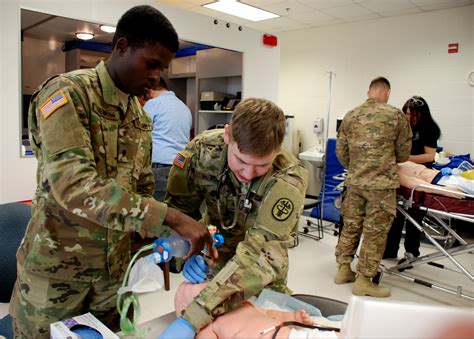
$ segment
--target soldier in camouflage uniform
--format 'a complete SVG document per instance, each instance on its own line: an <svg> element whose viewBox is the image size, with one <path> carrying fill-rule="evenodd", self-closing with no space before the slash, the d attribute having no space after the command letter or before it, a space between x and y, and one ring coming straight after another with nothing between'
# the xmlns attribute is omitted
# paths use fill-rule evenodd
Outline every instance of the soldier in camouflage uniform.
<svg viewBox="0 0 474 339"><path fill-rule="evenodd" d="M38 184L33 203L32 217L17 254L18 276L12 297L10 313L13 317L15 336L30 338L49 338L49 325L54 322L90 311L112 329L116 329L118 322L115 306L116 293L130 259L130 232L138 232L143 236L158 236L165 230L164 223L192 243L190 255L201 251L205 243L212 246L212 240L205 226L175 209L153 199L154 183L151 168L151 121L134 96L144 93L159 82L161 70L167 66L179 47L178 37L171 23L155 8L148 6L137 6L126 12L119 21L113 41L113 50L107 63L102 62L96 68L75 71L48 79L33 96L29 113L29 123L31 143L38 161L37 180Z"/></svg>
<svg viewBox="0 0 474 339"><path fill-rule="evenodd" d="M387 236L396 212L396 190L399 186L399 179L397 171L397 163L406 161L410 154L412 132L402 112L398 109L387 104L390 93L390 84L387 79L380 77L373 80L370 85L366 102L346 114L338 131L336 150L338 159L348 172L345 183L346 191L341 210L344 224L339 241L336 247L336 258L339 268L335 281L338 285L356 280L352 290L353 294L380 297L387 297L391 294L388 288L375 285L372 280L376 273L384 251ZM357 277L350 267L362 234L363 238L357 268Z"/></svg>
<svg viewBox="0 0 474 339"><path fill-rule="evenodd" d="M295 157L280 148L285 134L285 118L281 109L271 102L263 99L246 99L236 107L230 124L221 129L206 131L198 136L181 152L177 154L169 176L166 203L196 218L216 226L225 239L224 245L219 248L219 257L216 265L207 272L208 267L198 255L186 261L184 270L186 278L196 283L209 278L209 284L186 309L183 316L176 321L162 334L162 338L191 338L216 317L234 309L247 299L260 293L263 287L286 293L290 292L287 286L288 260L287 248L293 243L292 232L299 219L303 207L307 182L307 172ZM200 260L202 265L192 264ZM187 275L188 270L194 271Z"/></svg>

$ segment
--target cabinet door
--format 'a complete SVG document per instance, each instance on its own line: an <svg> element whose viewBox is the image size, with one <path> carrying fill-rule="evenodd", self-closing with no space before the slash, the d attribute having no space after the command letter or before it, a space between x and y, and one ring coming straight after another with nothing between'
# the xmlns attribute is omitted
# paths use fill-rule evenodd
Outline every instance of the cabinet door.
<svg viewBox="0 0 474 339"><path fill-rule="evenodd" d="M177 78L194 77L196 72L196 55L190 55L192 56L181 57L173 59L170 64L168 74L169 78Z"/></svg>
<svg viewBox="0 0 474 339"><path fill-rule="evenodd" d="M223 77L238 76L242 76L242 53L218 48L211 48L209 49L201 50L197 51L196 58L196 76L200 78Z"/></svg>

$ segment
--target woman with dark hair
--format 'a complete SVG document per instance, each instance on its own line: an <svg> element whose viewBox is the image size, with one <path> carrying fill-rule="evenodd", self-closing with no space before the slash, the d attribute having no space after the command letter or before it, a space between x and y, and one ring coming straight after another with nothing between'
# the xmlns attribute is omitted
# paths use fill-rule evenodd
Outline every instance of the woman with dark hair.
<svg viewBox="0 0 474 339"><path fill-rule="evenodd" d="M403 106L402 110L405 114L411 126L413 134L411 156L409 157L409 161L422 164L430 168L431 168L434 161L437 147L437 141L440 139L441 133L439 126L434 120L431 115L429 107L425 99L420 96L412 96Z"/></svg>
<svg viewBox="0 0 474 339"><path fill-rule="evenodd" d="M429 107L425 99L420 96L415 95L408 99L401 109L405 115L411 126L413 135L411 154L408 161L425 165L428 168L432 168L435 158L437 146L437 142L440 138L441 134L440 128L431 115ZM403 227L405 223L405 217L397 211L397 215L387 236L387 241L384 253L383 258L397 258L398 254L399 244L401 239ZM420 231L410 223L406 223L406 230L404 246L406 252L404 260L407 258L418 257L420 254L420 241L421 235ZM409 209L408 212L415 220L421 221L424 214L418 209Z"/></svg>

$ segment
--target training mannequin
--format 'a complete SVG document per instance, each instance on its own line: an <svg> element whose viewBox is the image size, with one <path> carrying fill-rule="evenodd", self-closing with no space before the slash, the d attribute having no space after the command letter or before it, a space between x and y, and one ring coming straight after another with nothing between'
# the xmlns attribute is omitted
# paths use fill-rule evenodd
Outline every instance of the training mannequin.
<svg viewBox="0 0 474 339"><path fill-rule="evenodd" d="M285 312L270 310L265 310L256 306L249 301L245 301L241 306L223 315L218 317L210 324L197 333L196 338L252 338L256 337L261 338L272 338L275 332L274 327L285 321L294 321L310 325L315 325L306 311L302 310L291 312ZM175 308L177 316L181 316L182 312L208 283L192 284L188 282L183 282L178 288L175 297ZM280 329L276 338L289 338L292 326L285 326ZM336 338L335 332L320 331L321 336L311 335L310 338ZM261 333L267 329L272 329L265 333ZM318 331L316 330L303 329L310 331Z"/></svg>
<svg viewBox="0 0 474 339"><path fill-rule="evenodd" d="M464 197L455 192L462 192L462 190L453 186L440 186L435 184L440 174L440 171L434 169L430 169L423 165L409 161L397 164L397 168L400 179L400 185L411 189L416 188L417 191L421 191L443 195L459 199ZM438 190L435 188L442 188L453 191L453 193ZM421 184L429 187L415 187ZM433 186L433 189L429 188Z"/></svg>

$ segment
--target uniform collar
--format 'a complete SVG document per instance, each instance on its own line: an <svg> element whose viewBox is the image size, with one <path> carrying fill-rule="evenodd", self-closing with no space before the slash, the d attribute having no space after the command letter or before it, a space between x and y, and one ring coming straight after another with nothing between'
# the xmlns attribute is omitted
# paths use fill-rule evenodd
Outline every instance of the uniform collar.
<svg viewBox="0 0 474 339"><path fill-rule="evenodd" d="M110 105L118 106L123 112L127 112L128 102L130 96L122 91L116 86L109 73L106 66L105 62L101 61L96 67L102 90L103 97L106 103Z"/></svg>
<svg viewBox="0 0 474 339"><path fill-rule="evenodd" d="M382 103L383 103L382 100L378 99L380 98L375 97L371 97L367 99L366 102Z"/></svg>

